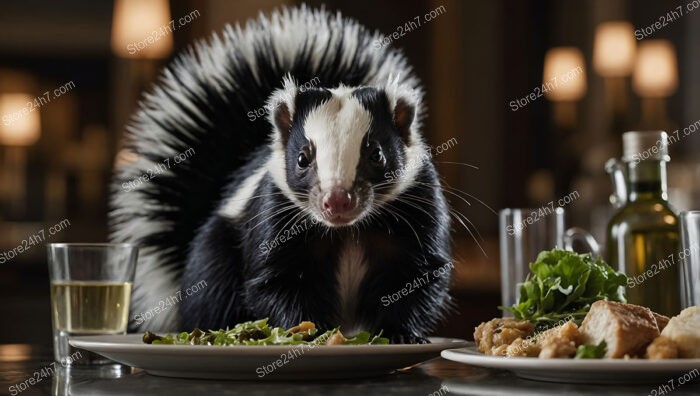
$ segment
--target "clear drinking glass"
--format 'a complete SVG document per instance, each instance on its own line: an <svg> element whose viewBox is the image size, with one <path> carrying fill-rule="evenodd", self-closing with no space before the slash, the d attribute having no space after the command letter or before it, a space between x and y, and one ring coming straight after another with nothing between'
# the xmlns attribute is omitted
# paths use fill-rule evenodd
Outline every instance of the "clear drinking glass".
<svg viewBox="0 0 700 396"><path fill-rule="evenodd" d="M595 255L599 255L599 247L593 236L583 229L577 227L565 228L565 210L560 207L553 209L544 206L543 208L507 208L500 211L499 216L501 287L502 306L511 306L517 302L519 284L524 282L529 271L529 264L535 260L540 251L558 248L573 250L573 243L578 240L585 245L587 249Z"/></svg>
<svg viewBox="0 0 700 396"><path fill-rule="evenodd" d="M680 273L681 279L681 300L682 308L686 308L690 306L700 305L700 211L686 211L681 213L680 218L681 240L681 269Z"/></svg>
<svg viewBox="0 0 700 396"><path fill-rule="evenodd" d="M138 247L127 244L71 244L59 243L47 245L51 292L52 316L55 360L65 366L72 365L109 364L114 362L96 354L70 346L67 339L71 336L107 334L126 334L132 286L138 254Z"/></svg>

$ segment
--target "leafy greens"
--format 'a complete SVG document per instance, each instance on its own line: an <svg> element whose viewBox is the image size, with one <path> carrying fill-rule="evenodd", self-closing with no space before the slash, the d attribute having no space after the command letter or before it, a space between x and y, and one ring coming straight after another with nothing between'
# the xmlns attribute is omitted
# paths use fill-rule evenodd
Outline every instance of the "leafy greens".
<svg viewBox="0 0 700 396"><path fill-rule="evenodd" d="M575 357L577 359L599 359L604 357L607 351L607 345L604 339L597 345L578 345Z"/></svg>
<svg viewBox="0 0 700 396"><path fill-rule="evenodd" d="M624 289L627 279L625 275L615 271L601 259L593 259L590 254L578 254L574 252L558 249L544 251L539 254L535 262L530 264L531 273L521 285L519 301L511 307L498 307L512 313L517 319L530 321L539 329L551 327L562 321L573 320L580 325L593 302L600 300L607 300L625 302Z"/></svg>
<svg viewBox="0 0 700 396"><path fill-rule="evenodd" d="M190 332L183 332L175 334L170 333L160 336L150 332L146 332L143 337L143 341L148 344L175 345L213 345L217 346L250 345L300 345L323 344L333 335L341 334L338 327L317 335L316 326L309 322L302 322L309 324L304 331L294 331L297 327L287 330L280 327L270 327L265 319L246 322L238 324L231 329L210 330L205 332L198 328ZM389 340L381 336L381 332L373 337L369 332L363 331L350 338L342 338L344 344L352 345L369 344L373 345L380 344L388 344Z"/></svg>

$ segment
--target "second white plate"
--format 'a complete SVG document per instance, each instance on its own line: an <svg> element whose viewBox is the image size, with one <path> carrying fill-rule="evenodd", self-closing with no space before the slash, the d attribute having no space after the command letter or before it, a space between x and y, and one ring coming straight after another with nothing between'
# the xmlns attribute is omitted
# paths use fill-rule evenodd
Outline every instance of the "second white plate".
<svg viewBox="0 0 700 396"><path fill-rule="evenodd" d="M516 375L522 378L542 381L574 383L604 383L608 384L647 383L665 382L674 378L676 385L681 381L688 382L700 378L700 359L671 359L667 360L619 359L549 359L527 358L513 358L494 356L487 356L478 351L474 343L470 342L468 346L462 348L445 350L441 352L441 356L446 359L471 365L489 368L513 371Z"/></svg>

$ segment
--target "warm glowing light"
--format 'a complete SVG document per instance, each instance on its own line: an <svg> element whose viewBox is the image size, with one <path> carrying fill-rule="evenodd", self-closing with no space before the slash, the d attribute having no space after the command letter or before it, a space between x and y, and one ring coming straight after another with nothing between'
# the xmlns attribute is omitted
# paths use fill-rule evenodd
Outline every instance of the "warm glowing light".
<svg viewBox="0 0 700 396"><path fill-rule="evenodd" d="M585 64L583 56L580 50L574 47L557 47L549 49L545 56L543 76L543 85L542 90L547 98L553 101L575 101L581 99L586 91L586 87Z"/></svg>
<svg viewBox="0 0 700 396"><path fill-rule="evenodd" d="M31 346L27 344L0 344L0 362L18 362L30 360L32 357L31 350Z"/></svg>
<svg viewBox="0 0 700 396"><path fill-rule="evenodd" d="M0 123L0 144L12 146L26 146L33 145L40 138L40 121L39 108L35 106L34 98L32 95L24 93L5 93L0 96L0 116L2 119Z"/></svg>
<svg viewBox="0 0 700 396"><path fill-rule="evenodd" d="M633 88L637 94L645 98L661 98L668 97L676 91L678 84L678 80L677 61L675 49L672 43L667 40L644 40L639 47L633 75Z"/></svg>
<svg viewBox="0 0 700 396"><path fill-rule="evenodd" d="M111 46L114 53L119 56L129 58L165 58L172 52L173 45L171 16L167 0L116 0L114 4L114 12L112 26Z"/></svg>
<svg viewBox="0 0 700 396"><path fill-rule="evenodd" d="M613 21L599 24L596 29L594 42L593 59L593 65L595 70L601 75L605 77L622 77L631 75L634 64L636 45L636 40L634 36L634 28L630 23L622 21Z"/></svg>

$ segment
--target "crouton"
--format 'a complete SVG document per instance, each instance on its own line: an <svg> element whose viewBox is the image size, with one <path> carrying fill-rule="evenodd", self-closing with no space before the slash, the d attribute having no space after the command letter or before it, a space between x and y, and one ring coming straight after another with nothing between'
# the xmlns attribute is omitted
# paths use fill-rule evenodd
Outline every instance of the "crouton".
<svg viewBox="0 0 700 396"><path fill-rule="evenodd" d="M575 322L570 321L560 326L547 330L537 337L537 343L541 350L538 356L540 358L569 358L575 355L578 343L580 345L581 335Z"/></svg>
<svg viewBox="0 0 700 396"><path fill-rule="evenodd" d="M678 345L672 340L662 335L654 339L654 341L647 347L646 358L654 360L669 359L674 359L678 357Z"/></svg>
<svg viewBox="0 0 700 396"><path fill-rule="evenodd" d="M530 322L519 320L512 318L497 318L487 322L482 323L475 329L474 336L475 341L478 346L479 351L487 355L498 355L505 356L507 351L507 347L518 338L525 339L534 334L534 327Z"/></svg>
<svg viewBox="0 0 700 396"><path fill-rule="evenodd" d="M607 350L605 357L610 358L622 358L626 355L631 356L643 355L647 346L660 334L657 323L651 310L645 307L603 300L593 303L582 324L580 331L582 335L582 343L597 345L605 339Z"/></svg>
<svg viewBox="0 0 700 396"><path fill-rule="evenodd" d="M665 328L668 323L670 319L669 317L662 315L652 311L652 313L654 317L657 324L657 327L660 333L664 328Z"/></svg>
<svg viewBox="0 0 700 396"><path fill-rule="evenodd" d="M666 337L675 342L678 348L678 356L681 358L700 358L700 306L695 306L684 309L679 315L672 317L661 333L662 336Z"/></svg>
<svg viewBox="0 0 700 396"><path fill-rule="evenodd" d="M530 336L525 339L518 338L514 341L508 346L507 346L505 355L509 357L536 357L540 354L541 348L538 344L534 336Z"/></svg>

